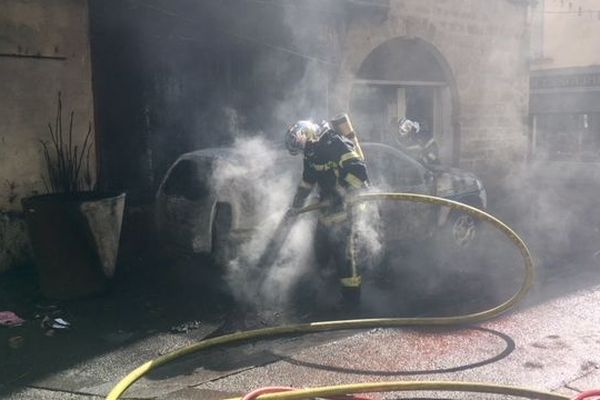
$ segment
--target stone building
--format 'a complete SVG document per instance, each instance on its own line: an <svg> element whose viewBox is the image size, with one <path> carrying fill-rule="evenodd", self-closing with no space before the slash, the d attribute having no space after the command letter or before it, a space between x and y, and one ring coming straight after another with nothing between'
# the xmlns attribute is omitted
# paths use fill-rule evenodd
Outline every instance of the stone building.
<svg viewBox="0 0 600 400"><path fill-rule="evenodd" d="M261 134L278 141L289 123L300 118L326 118L341 111L349 111L363 140L390 141L395 121L402 116L418 119L434 132L441 145L443 162L473 170L492 181L495 176L506 173L513 163L524 159L527 151L527 134L529 63L528 0L224 0L218 1L172 0L56 0L8 0L3 2L0 68L11 80L3 80L3 105L0 183L7 186L0 197L1 215L20 211L19 198L43 190L43 161L38 140L46 136L46 125L55 115L56 92L62 90L66 109L75 111L77 128L94 119L98 181L102 189L127 190L129 206L151 204L153 194L166 168L181 153L197 148L232 144L237 136ZM8 244L6 240L0 242L0 255ZM0 270L8 264L0 258Z"/></svg>
<svg viewBox="0 0 600 400"><path fill-rule="evenodd" d="M565 2L544 0L538 2L533 10L535 17L533 26L531 92L531 158L538 160L581 162L600 161L600 55L597 42L600 32L600 4L593 0L580 0Z"/></svg>
<svg viewBox="0 0 600 400"><path fill-rule="evenodd" d="M0 272L13 264L24 262L27 257L25 250L26 243L24 227L21 216L21 198L32 194L45 192L46 170L40 140L50 142L48 123L54 125L57 111L57 95L61 90L64 104L65 124L68 120L68 113L74 112L73 144L81 143L88 130L88 124L94 121L92 93L88 13L87 2L77 0L58 0L54 1L34 0L9 0L0 3L0 77L0 157Z"/></svg>
<svg viewBox="0 0 600 400"><path fill-rule="evenodd" d="M378 125L373 131L385 132L389 121L404 116L426 122L437 136L442 149L442 156L445 162L485 172L487 167L505 168L505 163L523 159L526 144L525 129L528 96L527 83L528 76L527 53L528 49L527 10L525 2L497 1L488 2L474 1L392 1L383 21L364 20L352 25L344 37L343 60L338 78L341 98L350 100L349 108L352 112L361 113L360 104L368 104L365 112L382 120L369 122Z"/></svg>

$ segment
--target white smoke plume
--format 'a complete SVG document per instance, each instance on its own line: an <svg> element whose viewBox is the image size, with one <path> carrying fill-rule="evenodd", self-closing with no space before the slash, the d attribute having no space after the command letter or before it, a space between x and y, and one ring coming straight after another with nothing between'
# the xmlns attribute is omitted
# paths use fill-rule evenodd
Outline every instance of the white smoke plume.
<svg viewBox="0 0 600 400"><path fill-rule="evenodd" d="M218 199L226 200L234 206L234 237L240 234L239 244L234 251L235 257L226 265L226 280L231 292L238 302L259 310L282 309L289 305L296 291L304 289L302 285L322 288L325 271L318 271L313 255L313 244L316 214L302 215L287 222L283 222L285 211L289 208L302 172L301 156L294 157L287 154L281 143L274 144L261 135L249 138L237 139L231 149L230 155L219 160L214 166L212 176L212 187ZM357 213L355 226L358 262L363 270L373 267L375 258L382 250L380 234L377 228L378 217L375 206L363 207ZM228 129L240 132L238 115L231 109ZM269 256L270 246L280 240L284 243L275 247L276 254ZM317 202L314 195L307 202ZM319 293L326 298L328 293ZM287 224L292 224L289 230Z"/></svg>
<svg viewBox="0 0 600 400"><path fill-rule="evenodd" d="M233 147L235 160L224 159L215 166L213 173L213 184L217 197L230 199L236 205L235 226L246 237L236 249L236 255L227 265L226 280L237 301L261 309L271 309L286 303L292 288L309 269L312 243L312 233L310 221L304 218L295 223L277 257L272 265L257 265L270 242L275 239L281 239L274 236L286 210L290 205L299 178L301 163L287 154L281 149L277 149L262 136L236 140Z"/></svg>

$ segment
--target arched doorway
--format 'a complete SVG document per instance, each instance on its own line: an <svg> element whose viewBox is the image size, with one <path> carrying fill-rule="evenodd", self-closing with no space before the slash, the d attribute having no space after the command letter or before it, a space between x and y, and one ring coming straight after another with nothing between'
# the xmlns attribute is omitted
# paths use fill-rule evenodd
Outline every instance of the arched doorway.
<svg viewBox="0 0 600 400"><path fill-rule="evenodd" d="M396 144L392 135L397 132L397 121L403 117L419 121L423 128L431 132L438 141L442 162L455 165L458 161L459 135L456 123L458 111L458 105L454 80L450 69L445 59L435 47L424 40L412 38L393 38L373 49L361 64L354 80L351 93L350 109L355 125L359 128L362 140Z"/></svg>

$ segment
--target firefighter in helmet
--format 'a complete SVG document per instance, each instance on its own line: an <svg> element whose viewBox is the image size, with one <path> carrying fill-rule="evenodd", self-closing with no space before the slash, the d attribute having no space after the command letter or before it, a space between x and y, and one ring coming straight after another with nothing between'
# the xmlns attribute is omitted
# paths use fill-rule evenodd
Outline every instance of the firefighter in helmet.
<svg viewBox="0 0 600 400"><path fill-rule="evenodd" d="M423 128L419 122L413 121L402 117L398 123L398 134L397 139L399 143L407 149L409 153L415 157L421 164L439 164L439 149L435 139L429 130Z"/></svg>
<svg viewBox="0 0 600 400"><path fill-rule="evenodd" d="M320 211L314 240L316 260L320 267L326 267L331 261L335 263L340 281L344 306L355 305L360 301L361 276L356 261L356 256L353 242L355 237L352 208L346 201L349 196L367 188L369 183L364 157L349 119L345 113L331 121L317 124L312 121L298 121L286 131L286 146L290 154L294 155L302 152L304 157L302 179L298 187L288 214L294 215L304 205L305 201L315 187L318 191L319 200L328 205Z"/></svg>

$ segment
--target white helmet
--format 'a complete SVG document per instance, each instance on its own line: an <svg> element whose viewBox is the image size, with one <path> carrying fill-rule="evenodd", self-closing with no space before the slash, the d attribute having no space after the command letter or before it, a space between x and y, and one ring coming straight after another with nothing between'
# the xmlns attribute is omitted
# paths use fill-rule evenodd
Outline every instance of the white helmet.
<svg viewBox="0 0 600 400"><path fill-rule="evenodd" d="M291 155L295 155L304 149L307 140L313 140L317 138L320 130L319 125L312 121L308 120L302 120L297 122L288 129L285 134L285 144L288 151Z"/></svg>
<svg viewBox="0 0 600 400"><path fill-rule="evenodd" d="M419 133L420 129L420 125L418 122L414 121L404 118L402 118L399 122L398 128L398 132L401 137L406 137L409 135L415 133L413 134Z"/></svg>

